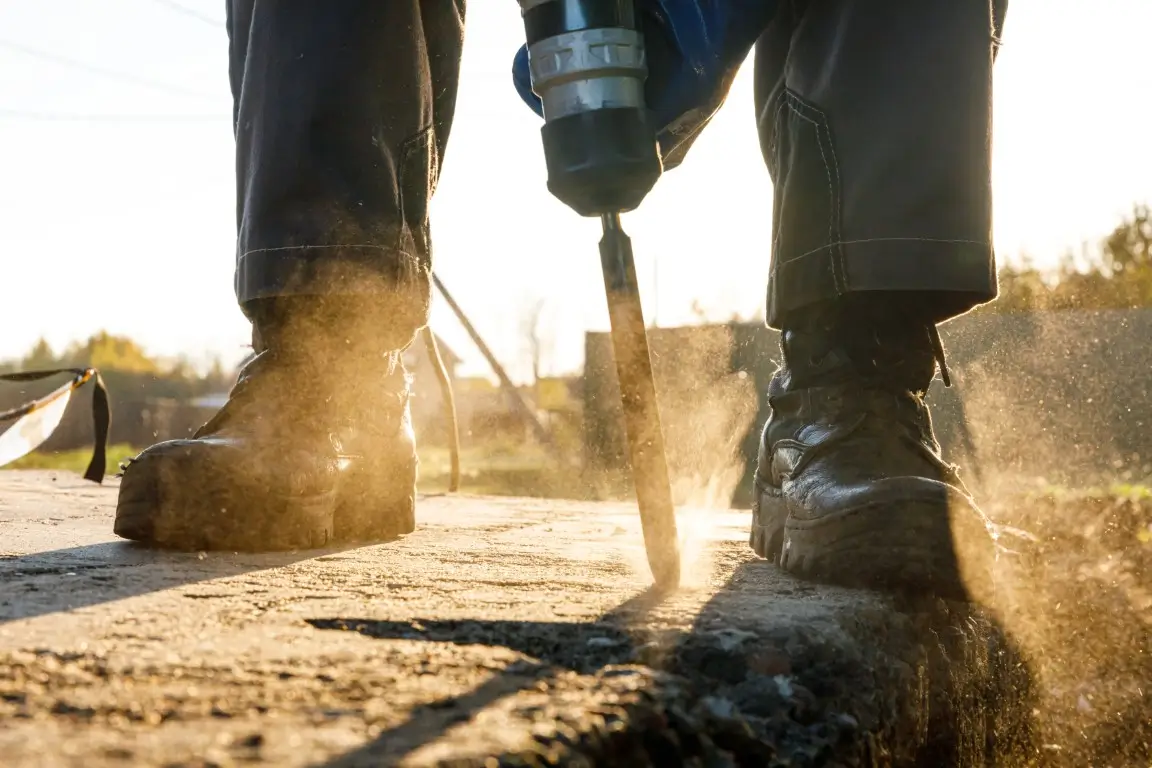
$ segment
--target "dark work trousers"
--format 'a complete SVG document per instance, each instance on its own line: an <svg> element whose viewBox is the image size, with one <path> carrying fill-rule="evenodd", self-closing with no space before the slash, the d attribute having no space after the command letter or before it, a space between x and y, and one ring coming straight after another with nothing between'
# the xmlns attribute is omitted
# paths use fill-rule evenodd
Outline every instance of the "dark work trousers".
<svg viewBox="0 0 1152 768"><path fill-rule="evenodd" d="M996 297L997 283L992 241L991 152L992 65L1008 0L782 0L776 17L757 45L755 61L755 101L762 152L774 180L772 265L767 300L767 323L780 330L801 310L851 294L908 292L940 322Z"/></svg>
<svg viewBox="0 0 1152 768"><path fill-rule="evenodd" d="M992 61L1003 9L983 0L782 0L777 17L756 48L755 97L763 153L775 183L768 323L779 329L799 310L856 292L902 292L932 296L941 320L995 297L996 281L991 239L990 149ZM464 20L464 0L230 0L228 12L237 148L238 238L235 289L242 307L257 299L294 294L375 293L407 334L427 319L431 249L427 211L446 149L455 104Z"/></svg>
<svg viewBox="0 0 1152 768"><path fill-rule="evenodd" d="M246 313L257 300L288 295L371 293L385 308L398 338L408 339L426 322L430 297L431 243L427 208L439 176L455 109L465 10L465 0L228 0L227 16L236 144L237 214L236 295Z"/></svg>

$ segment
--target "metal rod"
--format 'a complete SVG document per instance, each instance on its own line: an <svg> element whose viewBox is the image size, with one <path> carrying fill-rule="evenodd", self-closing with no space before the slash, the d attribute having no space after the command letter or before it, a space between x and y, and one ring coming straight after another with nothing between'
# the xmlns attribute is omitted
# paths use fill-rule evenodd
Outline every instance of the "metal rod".
<svg viewBox="0 0 1152 768"><path fill-rule="evenodd" d="M458 420L455 397L450 378L435 336L430 326L425 326L424 333L426 351L440 385L449 435L450 447L450 464L449 493L455 493L459 490L460 478L460 446Z"/></svg>
<svg viewBox="0 0 1152 768"><path fill-rule="evenodd" d="M497 376L502 388L513 408L530 426L538 442L553 452L554 457L561 459L548 431L540 422L536 415L507 375L503 367L497 360L437 275L433 272L432 280L468 334Z"/></svg>
<svg viewBox="0 0 1152 768"><path fill-rule="evenodd" d="M621 224L619 214L606 214L601 217L603 230L600 251L622 407L628 441L633 481L637 497L648 561L657 586L666 589L674 589L680 582L680 549L668 467L650 353L643 315L631 243Z"/></svg>

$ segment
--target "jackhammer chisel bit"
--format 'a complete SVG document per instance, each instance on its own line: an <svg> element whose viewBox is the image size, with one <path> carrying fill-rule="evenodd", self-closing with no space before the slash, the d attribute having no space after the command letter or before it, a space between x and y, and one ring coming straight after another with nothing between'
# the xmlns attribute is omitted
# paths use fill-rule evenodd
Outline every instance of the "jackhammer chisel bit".
<svg viewBox="0 0 1152 768"><path fill-rule="evenodd" d="M630 239L622 229L619 214L602 215L603 235L599 245L617 373L628 441L633 480L637 497L648 561L657 585L677 586L680 576L680 551L665 448L649 348Z"/></svg>
<svg viewBox="0 0 1152 768"><path fill-rule="evenodd" d="M633 482L638 500L648 560L658 588L671 589L679 584L680 556L676 522L647 337L642 314L630 240L620 227L620 214L637 208L663 172L660 152L645 102L644 87L647 74L644 46L632 0L519 0L527 39L528 70L545 122L541 129L550 192L583 217L601 217L604 233L600 248L614 350L631 459Z"/></svg>

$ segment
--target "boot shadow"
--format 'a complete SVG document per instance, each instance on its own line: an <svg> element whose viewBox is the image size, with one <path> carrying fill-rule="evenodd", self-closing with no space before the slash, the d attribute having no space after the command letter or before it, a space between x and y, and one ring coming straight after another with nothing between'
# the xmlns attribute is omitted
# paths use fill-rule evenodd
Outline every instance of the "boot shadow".
<svg viewBox="0 0 1152 768"><path fill-rule="evenodd" d="M1032 676L1017 647L993 619L976 607L940 601L914 601L797 581L731 543L742 561L685 630L668 631L648 620L665 598L649 591L633 598L593 621L381 621L351 618L315 618L308 623L320 629L352 631L374 638L507 647L526 655L469 693L433 701L362 747L334 758L324 766L393 765L504 699L531 688L563 689L560 678L575 673L588 677L589 715L582 726L558 722L554 736L536 736L532 747L488 757L501 765L533 764L547 755L558 764L627 765L679 765L694 760L728 760L740 765L1021 765L1036 754ZM636 674L643 669L645 689L634 697L619 695L611 679ZM481 756L458 764L485 764Z"/></svg>

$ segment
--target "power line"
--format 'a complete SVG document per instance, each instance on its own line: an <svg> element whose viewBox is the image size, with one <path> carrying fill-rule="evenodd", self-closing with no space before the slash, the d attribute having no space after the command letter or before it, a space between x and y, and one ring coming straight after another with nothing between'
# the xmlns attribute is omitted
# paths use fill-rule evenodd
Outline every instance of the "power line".
<svg viewBox="0 0 1152 768"><path fill-rule="evenodd" d="M212 17L203 14L171 0L152 0L156 3L175 12L191 17L211 26L218 28L225 28L225 24Z"/></svg>
<svg viewBox="0 0 1152 768"><path fill-rule="evenodd" d="M0 39L0 48L6 48L39 59L107 78L180 95L209 99L218 98L209 94L121 72L89 64L52 53L29 47L7 40Z"/></svg>
<svg viewBox="0 0 1152 768"><path fill-rule="evenodd" d="M170 115L156 114L95 114L40 112L0 108L0 120L19 120L43 122L171 122L179 123L210 122L229 120L230 116L223 114L174 114Z"/></svg>

